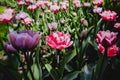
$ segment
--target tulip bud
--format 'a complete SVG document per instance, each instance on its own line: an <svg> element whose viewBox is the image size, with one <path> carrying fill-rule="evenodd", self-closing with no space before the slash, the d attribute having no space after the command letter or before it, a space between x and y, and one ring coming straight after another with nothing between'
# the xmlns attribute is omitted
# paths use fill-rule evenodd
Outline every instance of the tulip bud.
<svg viewBox="0 0 120 80"><path fill-rule="evenodd" d="M66 21L67 20L62 19L61 21L60 19L60 24L63 25L65 25Z"/></svg>
<svg viewBox="0 0 120 80"><path fill-rule="evenodd" d="M87 28L83 30L82 30L80 34L80 38L86 37L87 33Z"/></svg>
<svg viewBox="0 0 120 80"><path fill-rule="evenodd" d="M88 25L88 21L85 19L83 18L80 20L81 24L82 24L87 27Z"/></svg>
<svg viewBox="0 0 120 80"><path fill-rule="evenodd" d="M55 22L50 23L48 24L48 28L51 30L56 30L57 28L57 23Z"/></svg>

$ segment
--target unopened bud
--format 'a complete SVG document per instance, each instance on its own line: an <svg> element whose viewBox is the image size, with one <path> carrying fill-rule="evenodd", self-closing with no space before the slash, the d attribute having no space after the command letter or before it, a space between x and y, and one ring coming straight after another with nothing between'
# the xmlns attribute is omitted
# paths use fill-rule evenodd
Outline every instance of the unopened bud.
<svg viewBox="0 0 120 80"><path fill-rule="evenodd" d="M87 33L87 28L83 30L82 30L80 34L80 38L86 37Z"/></svg>
<svg viewBox="0 0 120 80"><path fill-rule="evenodd" d="M83 18L80 20L81 24L82 24L87 27L88 25L88 21L85 19Z"/></svg>

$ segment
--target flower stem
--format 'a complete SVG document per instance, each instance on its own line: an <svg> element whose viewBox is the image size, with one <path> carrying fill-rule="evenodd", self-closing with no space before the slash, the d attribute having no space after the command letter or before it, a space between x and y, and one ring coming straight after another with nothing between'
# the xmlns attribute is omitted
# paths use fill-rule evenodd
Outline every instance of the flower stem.
<svg viewBox="0 0 120 80"><path fill-rule="evenodd" d="M32 69L31 71L31 66L29 62L31 60L27 60L30 59L28 57L30 56L26 55L30 53L25 52L24 54L26 62L27 62L27 67L30 72L30 74L32 78L32 80L35 80L33 74Z"/></svg>
<svg viewBox="0 0 120 80"><path fill-rule="evenodd" d="M23 73L25 80L29 80L28 76L27 78L27 73L21 60L20 59L18 53L16 56L18 60L19 61L23 71Z"/></svg>

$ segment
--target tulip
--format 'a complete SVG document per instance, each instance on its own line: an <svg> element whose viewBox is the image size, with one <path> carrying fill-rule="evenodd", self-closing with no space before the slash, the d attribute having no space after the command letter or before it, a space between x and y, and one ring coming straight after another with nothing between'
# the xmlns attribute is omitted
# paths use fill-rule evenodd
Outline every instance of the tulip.
<svg viewBox="0 0 120 80"><path fill-rule="evenodd" d="M115 44L115 43L117 39L117 35L118 33L111 32L108 30L106 31L99 31L97 34L96 38L96 42L103 45L104 46L110 46L114 44Z"/></svg>
<svg viewBox="0 0 120 80"><path fill-rule="evenodd" d="M21 13L16 14L15 18L18 20L22 20L29 16L28 14L24 12L19 12Z"/></svg>
<svg viewBox="0 0 120 80"><path fill-rule="evenodd" d="M118 17L116 12L115 11L107 10L103 12L99 15L103 18L102 19L108 22L116 20L117 18Z"/></svg>
<svg viewBox="0 0 120 80"><path fill-rule="evenodd" d="M6 42L4 45L6 51L9 52L13 53L17 51L11 44L10 42Z"/></svg>
<svg viewBox="0 0 120 80"><path fill-rule="evenodd" d="M38 9L37 8L37 6L35 5L30 5L26 8L31 11Z"/></svg>
<svg viewBox="0 0 120 80"><path fill-rule="evenodd" d="M101 6L104 1L105 0L94 0L93 3L93 4L97 6Z"/></svg>
<svg viewBox="0 0 120 80"><path fill-rule="evenodd" d="M57 28L57 23L55 22L51 22L53 23L49 23L48 26L50 30L56 30Z"/></svg>
<svg viewBox="0 0 120 80"><path fill-rule="evenodd" d="M120 22L118 22L114 24L114 28L120 29Z"/></svg>
<svg viewBox="0 0 120 80"><path fill-rule="evenodd" d="M50 8L51 12L57 13L59 11L60 7L56 5L51 5Z"/></svg>
<svg viewBox="0 0 120 80"><path fill-rule="evenodd" d="M117 55L119 50L119 49L116 45L115 43L114 45L113 45L109 47L108 46L107 55L109 57L113 57ZM105 50L104 45L103 47L100 43L98 46L98 50L104 55Z"/></svg>
<svg viewBox="0 0 120 80"><path fill-rule="evenodd" d="M20 21L23 23L23 24L27 26L33 22L34 21L30 18L28 17Z"/></svg>
<svg viewBox="0 0 120 80"><path fill-rule="evenodd" d="M101 13L102 12L102 8L100 7L94 7L93 12L97 14Z"/></svg>
<svg viewBox="0 0 120 80"><path fill-rule="evenodd" d="M31 31L32 30L24 30L22 31L14 31L9 34L9 36L10 42L15 49L24 51L29 50L30 50L34 49L37 45L41 37L39 33Z"/></svg>
<svg viewBox="0 0 120 80"><path fill-rule="evenodd" d="M7 9L1 14L0 15L0 22L5 22L6 23L11 22L14 15L14 10L12 9Z"/></svg>
<svg viewBox="0 0 120 80"><path fill-rule="evenodd" d="M70 41L70 36L71 38L70 34L66 34L63 32L54 32L50 34L51 35L46 36L46 43L52 48L56 49L61 50L70 46L73 44L73 41Z"/></svg>

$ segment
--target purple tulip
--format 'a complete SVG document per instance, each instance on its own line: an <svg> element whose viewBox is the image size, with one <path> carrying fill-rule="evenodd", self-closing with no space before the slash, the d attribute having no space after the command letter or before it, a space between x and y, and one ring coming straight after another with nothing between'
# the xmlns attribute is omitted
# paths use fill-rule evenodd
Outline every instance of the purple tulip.
<svg viewBox="0 0 120 80"><path fill-rule="evenodd" d="M41 37L39 33L38 32L34 32L30 30L24 30L22 31L14 31L9 34L9 37L10 41L14 48L16 48L18 50L26 51L27 50L31 50L35 48L39 42L39 41Z"/></svg>
<svg viewBox="0 0 120 80"><path fill-rule="evenodd" d="M13 53L17 51L11 44L10 42L6 42L4 45L6 51L9 52L13 52Z"/></svg>

